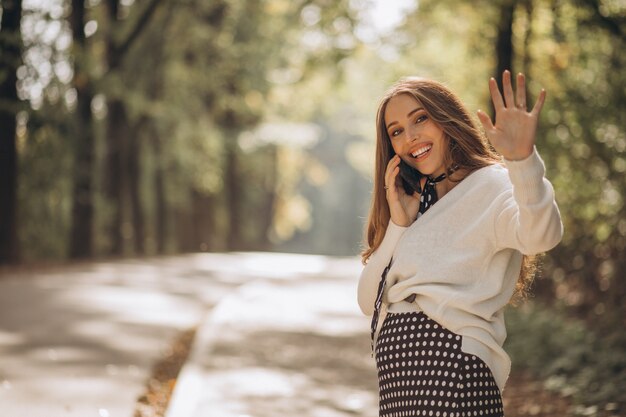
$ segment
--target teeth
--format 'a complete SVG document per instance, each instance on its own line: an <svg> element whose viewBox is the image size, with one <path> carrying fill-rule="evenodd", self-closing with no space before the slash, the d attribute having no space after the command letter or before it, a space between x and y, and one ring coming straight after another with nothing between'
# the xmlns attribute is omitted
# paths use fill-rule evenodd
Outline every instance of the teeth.
<svg viewBox="0 0 626 417"><path fill-rule="evenodd" d="M418 149L412 153L412 156L418 158L416 157L420 156L425 153L431 149L432 145L427 145Z"/></svg>

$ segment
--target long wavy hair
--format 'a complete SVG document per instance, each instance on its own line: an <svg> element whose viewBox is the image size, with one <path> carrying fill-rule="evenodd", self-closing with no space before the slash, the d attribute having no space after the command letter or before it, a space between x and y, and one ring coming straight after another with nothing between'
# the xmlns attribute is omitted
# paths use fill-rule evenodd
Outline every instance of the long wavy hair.
<svg viewBox="0 0 626 417"><path fill-rule="evenodd" d="M365 238L367 246L361 254L364 265L373 252L380 246L390 220L390 213L384 186L384 175L388 162L395 154L385 124L385 112L390 99L401 94L408 94L420 103L432 121L444 131L444 165L447 169L449 181L459 182L475 170L493 164L502 163L502 159L493 148L457 95L444 85L432 80L416 77L408 77L400 80L389 89L383 97L378 108L376 120L376 129L377 133L373 195L366 229ZM536 269L536 257L524 255L520 274L512 301L516 302L527 297Z"/></svg>

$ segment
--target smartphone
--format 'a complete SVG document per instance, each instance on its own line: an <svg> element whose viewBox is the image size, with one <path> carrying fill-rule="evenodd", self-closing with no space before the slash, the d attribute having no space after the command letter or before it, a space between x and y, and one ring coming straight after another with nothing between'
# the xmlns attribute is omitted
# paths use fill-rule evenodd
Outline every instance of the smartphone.
<svg viewBox="0 0 626 417"><path fill-rule="evenodd" d="M421 194L422 192L420 181L423 176L419 171L411 167L402 160L399 165L400 170L399 173L401 177L403 187L407 195L412 195L416 191Z"/></svg>

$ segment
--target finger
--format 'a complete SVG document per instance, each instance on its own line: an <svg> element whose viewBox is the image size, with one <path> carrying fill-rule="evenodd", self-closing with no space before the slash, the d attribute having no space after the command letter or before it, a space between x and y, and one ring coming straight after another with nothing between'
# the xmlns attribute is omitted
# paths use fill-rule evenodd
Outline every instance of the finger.
<svg viewBox="0 0 626 417"><path fill-rule="evenodd" d="M399 171L399 167L396 167L390 171L386 177L384 186L386 192L394 192L396 189L395 179L398 171Z"/></svg>
<svg viewBox="0 0 626 417"><path fill-rule="evenodd" d="M387 190L390 194L391 195L397 195L402 187L398 187L397 180L399 175L398 175L400 170L399 166L396 166L391 172L388 184L388 188Z"/></svg>
<svg viewBox="0 0 626 417"><path fill-rule="evenodd" d="M487 131L491 131L495 129L495 128L489 116L481 110L478 110L477 113L478 117L482 124L486 132Z"/></svg>
<svg viewBox="0 0 626 417"><path fill-rule="evenodd" d="M506 105L507 109L515 106L513 91L511 81L511 73L506 69L503 74L502 83L503 87L503 91Z"/></svg>
<svg viewBox="0 0 626 417"><path fill-rule="evenodd" d="M396 185L396 181L399 173L400 171L400 167L398 166L396 166L391 172L390 180L389 185L391 187Z"/></svg>
<svg viewBox="0 0 626 417"><path fill-rule="evenodd" d="M504 103L497 84L496 80L492 77L489 81L489 87L493 104L494 104L494 108L497 110L504 107Z"/></svg>
<svg viewBox="0 0 626 417"><path fill-rule="evenodd" d="M397 156L393 156L388 162L385 170L385 174L384 175L385 179L388 179L388 174L389 176L390 171L394 165L394 164L396 157Z"/></svg>
<svg viewBox="0 0 626 417"><path fill-rule="evenodd" d="M542 89L533 108L531 112L533 116L538 116L545 102L546 94L546 93L545 89Z"/></svg>
<svg viewBox="0 0 626 417"><path fill-rule="evenodd" d="M392 179L392 172L395 168L399 169L398 165L399 165L400 158L396 155L388 162L387 168L385 174L385 186L389 186L393 185Z"/></svg>
<svg viewBox="0 0 626 417"><path fill-rule="evenodd" d="M389 187L394 189L396 192L400 192L403 190L402 185L402 180L400 174L400 167L398 166L392 171L391 172L391 177L389 180Z"/></svg>
<svg viewBox="0 0 626 417"><path fill-rule="evenodd" d="M525 77L522 73L518 73L516 83L516 100L518 108L522 109L522 110L526 111L526 94Z"/></svg>

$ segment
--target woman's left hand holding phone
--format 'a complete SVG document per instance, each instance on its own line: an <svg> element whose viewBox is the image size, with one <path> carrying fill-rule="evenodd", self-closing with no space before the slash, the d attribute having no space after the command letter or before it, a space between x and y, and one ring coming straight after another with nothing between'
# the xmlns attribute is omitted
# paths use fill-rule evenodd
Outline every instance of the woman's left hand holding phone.
<svg viewBox="0 0 626 417"><path fill-rule="evenodd" d="M386 198L389 206L392 222L399 226L406 227L415 221L419 209L420 199L420 194L416 192L412 195L406 194L403 187L399 176L401 159L398 155L394 155L388 164L385 173L385 184Z"/></svg>

